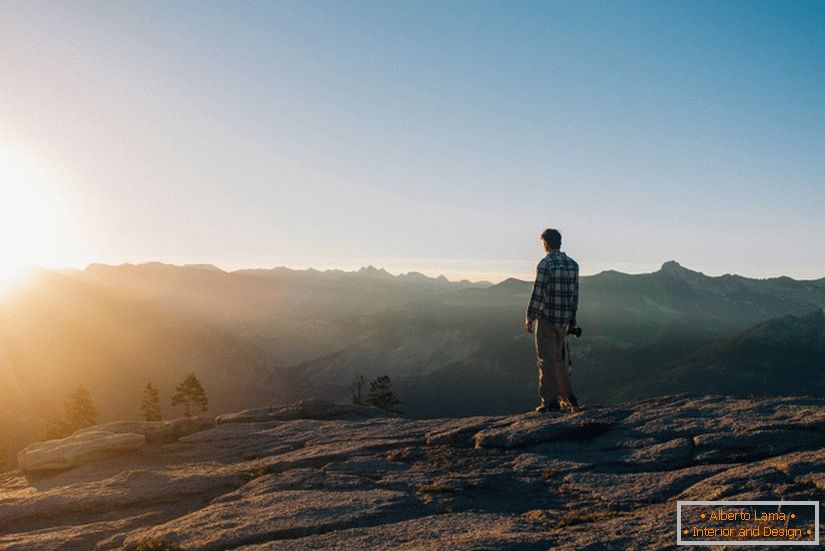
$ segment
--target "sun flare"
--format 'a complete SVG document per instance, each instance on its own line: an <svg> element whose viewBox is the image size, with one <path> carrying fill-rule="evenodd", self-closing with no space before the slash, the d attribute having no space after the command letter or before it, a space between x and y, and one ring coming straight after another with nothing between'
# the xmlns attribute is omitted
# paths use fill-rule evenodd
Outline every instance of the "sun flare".
<svg viewBox="0 0 825 551"><path fill-rule="evenodd" d="M34 266L50 265L61 260L62 252L66 239L66 228L64 212L46 173L38 166L14 151L0 148L0 294L23 281Z"/></svg>

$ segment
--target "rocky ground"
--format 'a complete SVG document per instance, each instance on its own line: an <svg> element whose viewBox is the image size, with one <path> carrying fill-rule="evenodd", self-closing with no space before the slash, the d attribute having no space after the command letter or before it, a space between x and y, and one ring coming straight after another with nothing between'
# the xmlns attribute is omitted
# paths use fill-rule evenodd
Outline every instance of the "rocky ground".
<svg viewBox="0 0 825 551"><path fill-rule="evenodd" d="M661 398L614 407L595 407L576 414L539 414L422 420L388 417L371 408L312 401L210 418L183 419L168 423L109 423L64 440L32 447L21 453L20 462L27 470L0 474L0 549L242 549L247 550L464 549L675 549L676 500L816 500L825 495L825 400L800 398L744 400L707 396Z"/></svg>

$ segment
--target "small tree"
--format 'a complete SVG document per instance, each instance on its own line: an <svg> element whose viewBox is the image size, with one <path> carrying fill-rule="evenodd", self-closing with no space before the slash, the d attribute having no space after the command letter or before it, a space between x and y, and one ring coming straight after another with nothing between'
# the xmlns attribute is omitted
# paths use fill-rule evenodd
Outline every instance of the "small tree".
<svg viewBox="0 0 825 551"><path fill-rule="evenodd" d="M185 410L185 416L189 417L191 414L191 405L200 406L201 413L207 411L208 400L204 390L199 380L195 375L190 373L185 378L176 388L176 392L172 397L171 401L173 408L180 404L184 404Z"/></svg>
<svg viewBox="0 0 825 551"><path fill-rule="evenodd" d="M160 402L158 389L148 382L143 393L143 399L141 405L141 414L146 421L160 421L162 418L160 406Z"/></svg>
<svg viewBox="0 0 825 551"><path fill-rule="evenodd" d="M402 403L397 397L394 392L389 377L383 374L371 382L367 399L367 403L388 411L396 413L402 413L397 406Z"/></svg>
<svg viewBox="0 0 825 551"><path fill-rule="evenodd" d="M362 391L364 383L364 379L363 375L359 375L355 382L355 386L352 397L352 403L362 405L363 403Z"/></svg>
<svg viewBox="0 0 825 551"><path fill-rule="evenodd" d="M89 391L85 387L80 386L71 394L65 403L65 407L67 427L71 432L83 428L96 424L99 413L91 398Z"/></svg>

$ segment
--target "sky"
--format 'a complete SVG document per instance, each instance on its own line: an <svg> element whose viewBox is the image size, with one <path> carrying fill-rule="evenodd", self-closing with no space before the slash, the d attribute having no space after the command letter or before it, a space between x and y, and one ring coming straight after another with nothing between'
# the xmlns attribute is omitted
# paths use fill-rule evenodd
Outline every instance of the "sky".
<svg viewBox="0 0 825 551"><path fill-rule="evenodd" d="M825 266L825 2L696 1L392 2L333 1L223 2L49 2L4 0L0 17L0 221L0 263L19 259L49 267L131 262L211 263L226 269L275 266L354 269L366 265L468 279L531 278L543 253L538 235L548 226L561 230L564 249L587 275L610 269L632 273L653 272L669 259L712 276L731 272L751 277L822 278Z"/></svg>

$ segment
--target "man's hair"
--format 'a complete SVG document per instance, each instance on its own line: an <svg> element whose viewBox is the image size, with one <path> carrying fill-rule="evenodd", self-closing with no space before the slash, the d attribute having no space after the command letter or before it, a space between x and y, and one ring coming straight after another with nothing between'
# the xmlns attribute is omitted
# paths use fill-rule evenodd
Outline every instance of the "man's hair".
<svg viewBox="0 0 825 551"><path fill-rule="evenodd" d="M555 229L546 229L541 235L541 237L547 244L551 249L558 249L561 247L562 237L559 231Z"/></svg>

